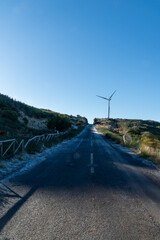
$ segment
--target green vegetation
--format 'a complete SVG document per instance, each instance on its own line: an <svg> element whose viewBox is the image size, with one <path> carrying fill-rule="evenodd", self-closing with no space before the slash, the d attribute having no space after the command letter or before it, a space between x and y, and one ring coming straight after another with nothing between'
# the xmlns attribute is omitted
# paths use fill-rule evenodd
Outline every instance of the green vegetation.
<svg viewBox="0 0 160 240"><path fill-rule="evenodd" d="M76 126L83 126L84 124L82 120L78 120L80 121L77 121Z"/></svg>
<svg viewBox="0 0 160 240"><path fill-rule="evenodd" d="M76 126L77 122L82 121L85 126L87 123L87 119L83 117L79 116L75 117L64 114L57 113L50 110L40 109L33 107L12 99L10 97L0 94L0 140L15 138L19 141L21 139L28 139L36 135L40 135L46 133L52 133L55 131L63 131L67 130L73 126Z"/></svg>
<svg viewBox="0 0 160 240"><path fill-rule="evenodd" d="M48 128L49 129L53 130L57 130L61 132L66 130L71 127L71 123L69 117L62 117L58 115L55 115L57 116L50 118L52 119L49 119L47 124Z"/></svg>
<svg viewBox="0 0 160 240"><path fill-rule="evenodd" d="M109 138L117 143L121 144L129 148L130 148L138 154L149 159L150 160L160 165L160 123L155 121L132 120L126 119L94 119L94 123L99 131L104 134L107 138Z"/></svg>
<svg viewBox="0 0 160 240"><path fill-rule="evenodd" d="M107 127L98 125L97 126L98 131L99 131L108 138L116 142L117 143L122 143L122 138L119 134L108 129Z"/></svg>
<svg viewBox="0 0 160 240"><path fill-rule="evenodd" d="M63 132L67 131L62 135L55 136L52 140L43 142L40 141L37 143L33 141L27 147L26 151L29 153L33 153L42 151L45 147L50 147L66 139L73 137L81 131L85 127L87 123L87 118L79 116L71 116L64 114L57 113L50 110L40 109L33 107L12 99L7 96L0 94L0 140L12 139L14 138L19 144L23 138L25 144L30 138L31 138L37 135L47 134L50 133L55 133L56 131ZM13 148L12 146L5 156L6 159L13 156ZM4 143L3 146L3 152L9 147L10 143ZM21 151L22 147L18 152L18 155Z"/></svg>
<svg viewBox="0 0 160 240"><path fill-rule="evenodd" d="M28 124L28 120L25 116L23 119L23 120L26 125Z"/></svg>

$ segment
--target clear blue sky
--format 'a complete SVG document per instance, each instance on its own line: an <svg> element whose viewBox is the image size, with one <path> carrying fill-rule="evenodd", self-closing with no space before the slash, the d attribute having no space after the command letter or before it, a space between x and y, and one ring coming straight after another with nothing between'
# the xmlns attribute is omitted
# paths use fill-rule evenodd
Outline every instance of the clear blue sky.
<svg viewBox="0 0 160 240"><path fill-rule="evenodd" d="M136 118L157 120L160 121L160 93L160 0L0 0L0 92L21 101L33 106L50 109L59 112L75 115L79 114L88 118L91 123L94 117L107 117L107 102L96 97L96 94L108 97L115 89L118 89L112 100L111 105L111 117L116 118Z"/></svg>

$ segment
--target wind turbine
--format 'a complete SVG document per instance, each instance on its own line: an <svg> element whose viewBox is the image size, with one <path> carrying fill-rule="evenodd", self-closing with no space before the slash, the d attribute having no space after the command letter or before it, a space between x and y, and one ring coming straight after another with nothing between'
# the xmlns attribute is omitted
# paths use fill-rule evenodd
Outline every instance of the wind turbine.
<svg viewBox="0 0 160 240"><path fill-rule="evenodd" d="M107 98L97 95L96 96L106 100L108 101L108 120L110 117L110 102L112 98L116 91L116 89L109 98Z"/></svg>

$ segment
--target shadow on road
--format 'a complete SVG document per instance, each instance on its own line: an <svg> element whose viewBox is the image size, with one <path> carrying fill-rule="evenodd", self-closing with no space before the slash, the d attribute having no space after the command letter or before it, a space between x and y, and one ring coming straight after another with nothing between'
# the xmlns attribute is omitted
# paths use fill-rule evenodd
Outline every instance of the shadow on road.
<svg viewBox="0 0 160 240"><path fill-rule="evenodd" d="M20 208L28 199L36 190L36 187L32 187L30 190L25 196L21 197L19 195L15 193L15 195L11 195L7 194L7 197L17 197L21 199L14 205L10 208L4 216L0 218L0 232L7 223L14 215ZM13 192L15 191L12 191L10 188L11 192ZM7 185L6 187L8 188Z"/></svg>
<svg viewBox="0 0 160 240"><path fill-rule="evenodd" d="M0 191L0 203L2 207L8 197L15 198L20 198L8 211L5 215L1 217L0 222L0 232L7 223L15 214L30 197L34 194L37 189L45 189L45 191L51 192L56 194L60 191L65 191L69 192L73 195L86 193L89 194L91 187L95 191L100 189L106 193L106 191L123 192L127 195L134 196L136 195L135 189L132 189L131 180L128 175L131 175L133 180L134 179L142 178L142 174L137 171L133 172L133 168L128 168L126 172L126 165L133 167L138 167L145 170L145 165L133 160L127 153L124 153L119 150L117 155L107 155L102 149L103 147L96 145L93 152L94 154L94 163L97 164L94 175L91 175L88 165L90 162L90 151L89 136L83 139L83 144L78 148L78 152L74 153L70 152L62 154L57 155L55 162L50 156L50 158L38 165L28 172L22 175L17 176L10 182L17 186L29 186L30 190L23 196L19 196L14 190L7 186L2 186L7 189L7 193L5 193L5 190ZM154 178L150 177L149 181L156 185ZM143 188L146 182L141 181L141 187ZM124 162L120 161L119 158L124 159Z"/></svg>
<svg viewBox="0 0 160 240"><path fill-rule="evenodd" d="M6 184L2 183L0 183L0 209L2 208L4 204L8 203L7 199L10 198L20 198L22 197L8 186Z"/></svg>

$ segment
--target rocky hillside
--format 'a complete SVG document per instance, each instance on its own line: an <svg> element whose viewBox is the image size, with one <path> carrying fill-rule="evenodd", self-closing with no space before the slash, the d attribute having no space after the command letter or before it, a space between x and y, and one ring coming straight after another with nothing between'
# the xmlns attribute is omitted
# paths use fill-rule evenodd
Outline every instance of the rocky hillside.
<svg viewBox="0 0 160 240"><path fill-rule="evenodd" d="M87 118L79 116L71 116L64 114L57 113L50 110L43 109L39 109L14 100L7 96L0 94L0 139L17 138L24 138L31 137L38 134L42 134L48 132L60 131L64 131L71 127L75 128L76 126L85 125L87 124Z"/></svg>

